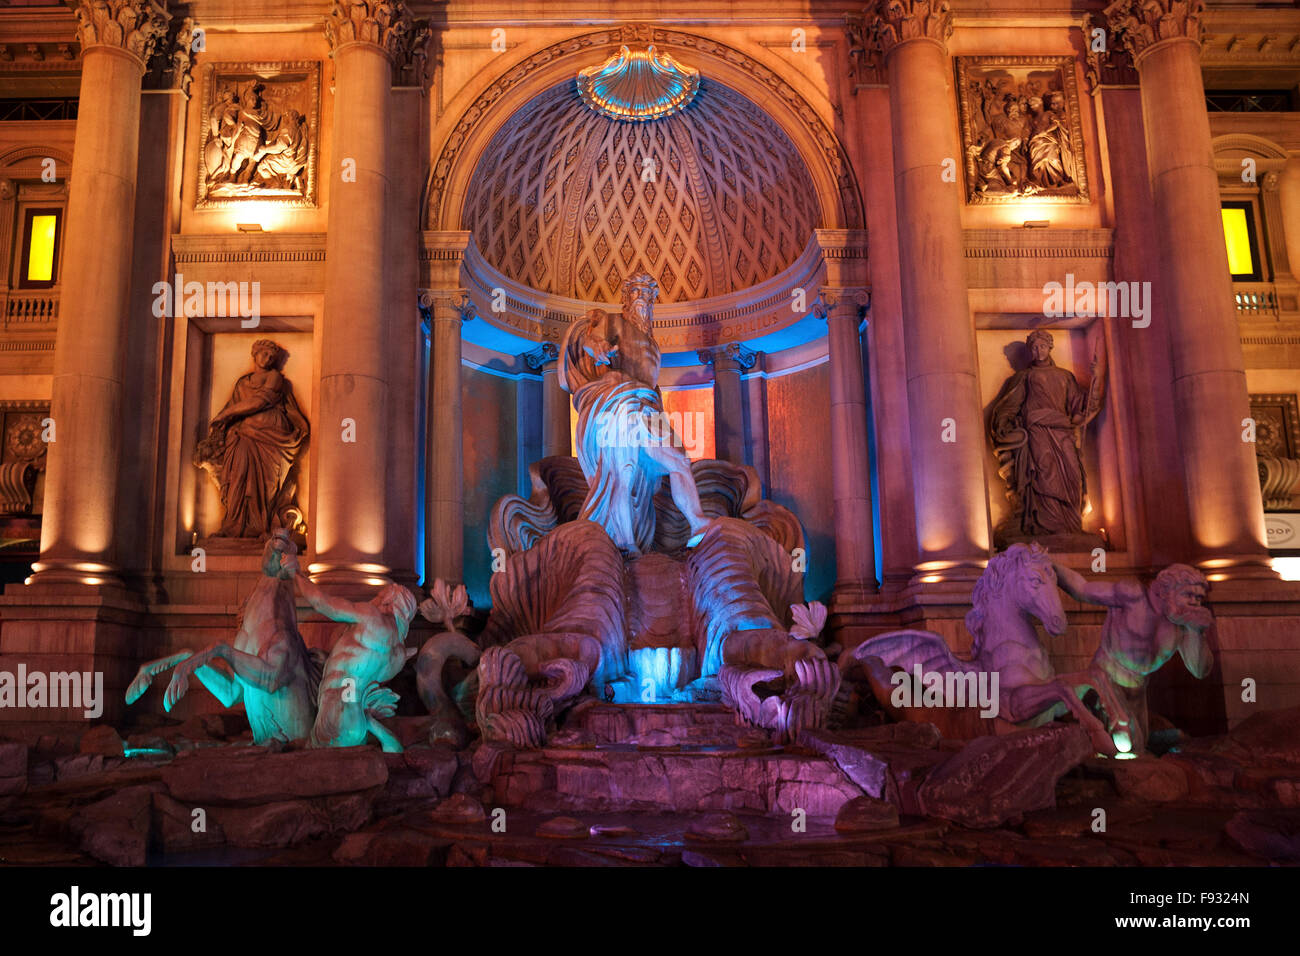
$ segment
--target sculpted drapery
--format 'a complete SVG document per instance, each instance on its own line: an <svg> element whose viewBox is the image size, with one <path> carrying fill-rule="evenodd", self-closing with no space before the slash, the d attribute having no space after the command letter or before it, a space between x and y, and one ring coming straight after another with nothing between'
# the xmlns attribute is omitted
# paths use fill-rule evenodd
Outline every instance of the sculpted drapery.
<svg viewBox="0 0 1300 956"><path fill-rule="evenodd" d="M684 446L668 422L657 386L661 355L652 333L651 304L657 294L657 283L647 275L637 275L625 282L622 314L593 310L570 327L560 348L560 385L572 395L579 417L576 430L578 459L590 488L580 516L601 525L624 553L635 555L649 550L654 540L655 522L654 496L664 475L668 476L674 502L690 524L693 544L698 541L706 524Z"/></svg>
<svg viewBox="0 0 1300 956"><path fill-rule="evenodd" d="M1086 482L1080 447L1080 430L1096 415L1101 399L1101 378L1094 373L1093 386L1086 391L1069 371L1056 366L1051 358L1052 336L1039 329L1026 339L1033 361L1028 367L1015 373L1004 384L989 411L989 432L1015 513L1008 523L1014 532L1027 536L1080 533L1085 506Z"/></svg>
<svg viewBox="0 0 1300 956"><path fill-rule="evenodd" d="M289 354L272 340L259 340L252 347L254 370L238 378L229 401L210 423L208 436L198 445L195 463L209 472L218 485L225 512L218 537L260 538L278 527L301 533L306 527L297 499L297 466L311 430L295 399L292 384L280 371Z"/></svg>

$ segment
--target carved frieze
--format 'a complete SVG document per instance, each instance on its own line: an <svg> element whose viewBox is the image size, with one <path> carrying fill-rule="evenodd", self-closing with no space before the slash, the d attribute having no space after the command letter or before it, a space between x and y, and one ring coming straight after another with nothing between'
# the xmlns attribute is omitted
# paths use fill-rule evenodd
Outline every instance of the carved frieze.
<svg viewBox="0 0 1300 956"><path fill-rule="evenodd" d="M968 202L972 204L1030 199L1036 202L1088 203L1089 197L1074 60L1068 57L978 57L957 57L958 95Z"/></svg>
<svg viewBox="0 0 1300 956"><path fill-rule="evenodd" d="M229 206L245 200L271 201L304 208L317 205L316 171L319 130L319 64L312 61L277 63L210 63L204 71L203 125L200 137L197 208Z"/></svg>

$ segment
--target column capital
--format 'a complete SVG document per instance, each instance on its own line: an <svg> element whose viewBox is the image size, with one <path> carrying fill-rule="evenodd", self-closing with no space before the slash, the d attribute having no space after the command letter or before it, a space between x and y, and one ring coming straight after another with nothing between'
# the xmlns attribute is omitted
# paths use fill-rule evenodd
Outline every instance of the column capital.
<svg viewBox="0 0 1300 956"><path fill-rule="evenodd" d="M405 0L332 0L330 11L325 21L325 32L332 56L348 44L359 43L377 47L396 63L401 61L403 48L408 46L417 32L414 21Z"/></svg>
<svg viewBox="0 0 1300 956"><path fill-rule="evenodd" d="M1204 0L1115 0L1101 12L1115 40L1130 54L1136 64L1152 46L1167 40L1188 39L1199 45L1201 41L1201 19L1205 11Z"/></svg>
<svg viewBox="0 0 1300 956"><path fill-rule="evenodd" d="M813 314L822 321L827 321L831 313L852 310L855 317L860 317L862 312L870 308L871 300L870 288L861 287L847 287L845 288L823 288L812 305Z"/></svg>
<svg viewBox="0 0 1300 956"><path fill-rule="evenodd" d="M758 360L758 353L739 342L732 342L722 346L697 350L697 356L702 364L706 365L713 364L716 368L719 362L727 362L734 363L737 368L743 371L748 371L756 365Z"/></svg>
<svg viewBox="0 0 1300 956"><path fill-rule="evenodd" d="M882 56L888 56L893 49L904 42L917 39L928 39L937 43L946 51L946 44L953 32L953 18L948 0L873 0L862 13L867 49L875 48Z"/></svg>
<svg viewBox="0 0 1300 956"><path fill-rule="evenodd" d="M1139 79L1132 55L1120 42L1112 42L1104 21L1090 12L1086 12L1082 18L1081 29L1084 36L1085 62L1085 77L1090 90L1094 91L1103 86L1133 87L1138 85Z"/></svg>
<svg viewBox="0 0 1300 956"><path fill-rule="evenodd" d="M523 354L527 367L534 371L540 371L547 365L558 360L559 350L557 344L551 341L543 341L539 347Z"/></svg>
<svg viewBox="0 0 1300 956"><path fill-rule="evenodd" d="M434 320L451 318L453 313L463 321L468 321L476 316L476 307L466 289L451 289L449 290L422 290L419 297L420 309L429 313Z"/></svg>
<svg viewBox="0 0 1300 956"><path fill-rule="evenodd" d="M104 48L121 50L138 60L142 70L153 55L160 39L165 38L172 16L153 0L77 0L73 9L77 24L77 34L83 55L93 49Z"/></svg>

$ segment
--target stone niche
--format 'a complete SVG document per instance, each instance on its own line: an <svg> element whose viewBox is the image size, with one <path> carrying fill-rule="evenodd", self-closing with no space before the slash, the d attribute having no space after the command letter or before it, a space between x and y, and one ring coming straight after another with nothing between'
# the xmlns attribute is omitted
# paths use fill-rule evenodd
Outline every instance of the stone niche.
<svg viewBox="0 0 1300 956"><path fill-rule="evenodd" d="M1035 202L1086 203L1090 201L1074 59L1067 57L974 57L955 57L967 202L977 204L1027 200Z"/></svg>
<svg viewBox="0 0 1300 956"><path fill-rule="evenodd" d="M194 370L185 377L186 400L180 463L177 525L178 553L185 556L196 543L212 553L260 554L264 543L256 537L218 537L226 513L214 478L194 463L196 449L209 431L210 420L230 401L236 382L253 369L252 345L260 339L271 339L288 352L281 374L291 383L297 407L315 432L313 413L314 384L313 337L308 319L264 318L257 329L231 332L212 323L230 320L191 320L187 365ZM311 436L297 461L297 502L310 529Z"/></svg>
<svg viewBox="0 0 1300 956"><path fill-rule="evenodd" d="M312 61L275 63L213 63L205 68L202 87L202 120L199 144L196 208L226 208L248 200L276 202L294 207L317 207L317 160L319 133L319 63Z"/></svg>
<svg viewBox="0 0 1300 956"><path fill-rule="evenodd" d="M1056 366L1070 372L1085 392L1092 381L1091 364L1099 343L1103 355L1098 368L1105 368L1104 391L1098 415L1082 431L1082 453L1086 497L1079 543L1070 547L1064 538L1044 537L1040 541L1052 551L1090 551L1092 546L1084 546L1084 537L1100 538L1108 552L1126 551L1126 539L1118 476L1116 421L1112 411L1116 388L1116 357L1106 355L1102 321L1093 318L1055 320L1056 324L1044 325L1042 316L997 315L996 328L987 320L979 322L976 334L983 426L982 436L991 525L1000 550L1017 531L1008 525L1013 509L1007 494L1008 484L999 472L999 460L988 438L989 417L992 405L1010 376L1031 364L1025 338L1038 327L1053 337L1051 356Z"/></svg>

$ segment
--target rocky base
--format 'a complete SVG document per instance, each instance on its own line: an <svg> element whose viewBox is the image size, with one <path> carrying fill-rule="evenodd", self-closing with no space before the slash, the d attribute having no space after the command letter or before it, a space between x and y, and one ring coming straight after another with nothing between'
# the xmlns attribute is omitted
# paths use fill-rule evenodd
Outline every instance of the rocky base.
<svg viewBox="0 0 1300 956"><path fill-rule="evenodd" d="M759 732L734 726L707 704L663 708L593 704L540 752L479 743L462 752L415 743L402 755L384 755L375 747L317 751L254 748L238 715L196 718L183 724L155 723L123 738L109 728L78 725L0 725L0 863L24 865L267 864L340 865L843 865L847 866L1096 865L1119 866L1300 864L1300 708L1258 714L1227 736L1188 741L1166 756L1114 761L1090 756L1078 729L1064 724L967 742L942 739L930 724L900 724L857 731L805 733L796 746L776 747ZM394 727L404 739L420 740L421 719L398 718Z"/></svg>

